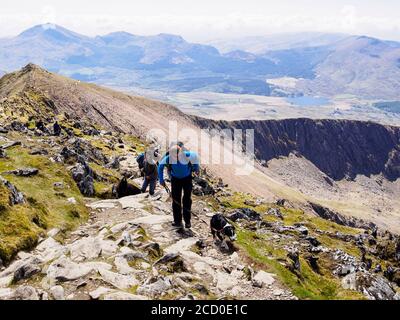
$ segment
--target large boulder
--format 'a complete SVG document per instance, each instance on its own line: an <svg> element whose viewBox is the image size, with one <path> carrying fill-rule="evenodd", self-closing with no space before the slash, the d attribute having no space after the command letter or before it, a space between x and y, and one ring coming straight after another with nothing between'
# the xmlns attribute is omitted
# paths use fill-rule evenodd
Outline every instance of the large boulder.
<svg viewBox="0 0 400 320"><path fill-rule="evenodd" d="M262 220L260 214L253 210L248 208L240 208L242 209L238 209L233 213L229 216L229 219L235 222L235 221L240 220L245 220L258 221Z"/></svg>
<svg viewBox="0 0 400 320"><path fill-rule="evenodd" d="M398 238L392 235L389 236L378 240L376 248L376 253L378 257L385 260L400 261L400 238Z"/></svg>
<svg viewBox="0 0 400 320"><path fill-rule="evenodd" d="M20 280L24 279L28 279L30 278L41 271L41 266L39 265L43 262L39 259L35 257L31 259L26 263L20 266L14 273L14 282L20 281Z"/></svg>
<svg viewBox="0 0 400 320"><path fill-rule="evenodd" d="M201 177L194 177L193 180L193 194L198 196L211 195L215 194L215 191L212 185L205 179Z"/></svg>
<svg viewBox="0 0 400 320"><path fill-rule="evenodd" d="M57 285L50 288L50 292L54 300L65 300L65 292L63 287L59 285Z"/></svg>
<svg viewBox="0 0 400 320"><path fill-rule="evenodd" d="M100 256L105 257L109 257L117 251L118 247L116 243L110 240L104 240L99 237L85 237L74 242L68 245L70 252L70 256L72 260L79 262L92 259L96 259Z"/></svg>
<svg viewBox="0 0 400 320"><path fill-rule="evenodd" d="M160 270L163 270L170 273L175 273L184 272L188 270L186 265L183 259L180 254L176 253L169 253L164 256L155 262L154 266L159 266Z"/></svg>
<svg viewBox="0 0 400 320"><path fill-rule="evenodd" d="M96 136L100 135L100 131L95 128L91 127L87 128L83 130L84 135L91 136Z"/></svg>
<svg viewBox="0 0 400 320"><path fill-rule="evenodd" d="M39 171L37 168L18 168L20 169L11 170L13 171L8 171L7 174L12 174L17 176L28 177L36 175L40 172Z"/></svg>
<svg viewBox="0 0 400 320"><path fill-rule="evenodd" d="M99 272L101 276L104 281L121 290L126 290L131 288L139 284L138 280L136 280L133 276L129 275L124 275L112 272L107 270L101 269L100 268Z"/></svg>
<svg viewBox="0 0 400 320"><path fill-rule="evenodd" d="M65 144L62 150L61 149L60 155L64 161L69 162L74 162L79 161L82 159L87 162L93 162L105 165L108 163L108 158L98 149L92 146L90 142L84 140L84 139L73 137L68 140Z"/></svg>
<svg viewBox="0 0 400 320"><path fill-rule="evenodd" d="M112 158L110 162L106 164L105 168L115 169L119 169L120 167L120 161L121 157L117 156L113 158Z"/></svg>
<svg viewBox="0 0 400 320"><path fill-rule="evenodd" d="M2 145L1 147L4 151L5 150L12 147L21 145L21 142L19 141L12 141L8 142Z"/></svg>
<svg viewBox="0 0 400 320"><path fill-rule="evenodd" d="M0 273L0 278L6 277L8 276L12 276L12 281L17 282L21 280L30 278L41 271L41 264L44 262L37 257L29 255L24 258L19 260L14 261L10 266Z"/></svg>
<svg viewBox="0 0 400 320"><path fill-rule="evenodd" d="M170 279L166 277L161 277L159 278L151 278L147 280L145 284L137 288L137 294L154 297L160 295L173 287Z"/></svg>
<svg viewBox="0 0 400 320"><path fill-rule="evenodd" d="M283 220L283 216L281 210L278 208L270 208L267 212L268 215L271 215L279 218Z"/></svg>
<svg viewBox="0 0 400 320"><path fill-rule="evenodd" d="M82 162L77 163L75 167L71 169L72 176L82 194L86 196L91 197L95 195L94 184L94 175L93 171L90 167L85 161L80 161Z"/></svg>
<svg viewBox="0 0 400 320"><path fill-rule="evenodd" d="M389 265L384 273L384 276L390 281L396 283L399 287L400 285L400 268L395 268Z"/></svg>
<svg viewBox="0 0 400 320"><path fill-rule="evenodd" d="M5 128L8 130L16 131L21 132L27 132L28 130L25 124L22 123L18 121L13 121Z"/></svg>
<svg viewBox="0 0 400 320"><path fill-rule="evenodd" d="M252 280L254 286L262 288L261 287L272 285L275 281L273 274L268 273L262 270L259 270Z"/></svg>
<svg viewBox="0 0 400 320"><path fill-rule="evenodd" d="M10 205L14 205L21 204L25 202L25 198L22 192L19 192L17 188L7 180L0 176L0 184L3 184L9 191L9 203Z"/></svg>
<svg viewBox="0 0 400 320"><path fill-rule="evenodd" d="M68 250L67 247L64 246L52 238L52 236L55 232L53 228L49 234L49 238L43 241L36 247L35 251L43 262L46 263L54 260L65 254L67 254Z"/></svg>
<svg viewBox="0 0 400 320"><path fill-rule="evenodd" d="M71 281L84 277L94 270L92 266L85 264L79 264L72 261L67 256L62 256L51 263L47 270L46 274L50 281L54 283L58 281L58 282L62 282Z"/></svg>
<svg viewBox="0 0 400 320"><path fill-rule="evenodd" d="M14 291L12 290L14 289L6 288L0 288L0 300L9 300L13 298Z"/></svg>
<svg viewBox="0 0 400 320"><path fill-rule="evenodd" d="M364 294L368 299L373 300L393 300L396 293L389 281L383 277L366 271L359 271L350 274L346 276L342 279L342 285L345 289L349 289L358 291Z"/></svg>
<svg viewBox="0 0 400 320"><path fill-rule="evenodd" d="M37 128L36 132L38 131L42 134L50 134L50 133L49 129L45 126L45 123L41 120L40 120L36 122L36 130Z"/></svg>
<svg viewBox="0 0 400 320"><path fill-rule="evenodd" d="M30 286L21 286L16 289L13 295L13 299L18 300L38 300L40 299L38 293L36 289Z"/></svg>

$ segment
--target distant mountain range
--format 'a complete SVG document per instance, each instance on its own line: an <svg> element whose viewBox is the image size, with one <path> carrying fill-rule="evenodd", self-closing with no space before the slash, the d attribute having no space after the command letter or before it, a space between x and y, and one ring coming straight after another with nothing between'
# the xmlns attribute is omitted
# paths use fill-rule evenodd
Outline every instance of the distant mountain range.
<svg viewBox="0 0 400 320"><path fill-rule="evenodd" d="M237 50L245 51L259 55L270 51L274 51L309 47L324 46L331 45L350 36L349 34L333 33L307 32L303 32L299 33L289 33L275 34L264 36L254 36L226 39L221 39L210 41L207 43L217 48L220 52L225 53Z"/></svg>
<svg viewBox="0 0 400 320"><path fill-rule="evenodd" d="M379 40L373 38L333 34L308 33L270 37L251 37L233 43L219 41L210 45L189 43L179 36L166 34L151 36L139 36L123 32L116 32L104 36L90 37L79 34L56 25L46 24L33 27L12 38L0 39L0 69L9 72L20 68L30 62L36 63L50 70L77 79L115 87L148 89L177 92L204 91L256 94L260 95L291 94L323 95L327 96L347 94L376 99L398 99L400 94L400 43ZM290 77L299 79L295 88L288 92L267 83L265 79Z"/></svg>

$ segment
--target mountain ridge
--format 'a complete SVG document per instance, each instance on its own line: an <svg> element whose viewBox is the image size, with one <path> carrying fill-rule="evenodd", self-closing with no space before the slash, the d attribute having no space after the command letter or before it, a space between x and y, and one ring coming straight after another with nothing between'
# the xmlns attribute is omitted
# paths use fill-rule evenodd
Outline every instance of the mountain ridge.
<svg viewBox="0 0 400 320"><path fill-rule="evenodd" d="M283 47L258 54L250 53L245 50L221 53L218 49L208 44L190 43L178 35L164 34L149 36L140 36L121 31L102 36L88 37L51 24L36 26L23 32L15 38L0 39L0 68L9 72L22 67L30 62L38 63L51 71L80 80L113 87L152 89L168 92L210 91L224 93L238 93L262 95L270 95L273 91L265 79L288 77L300 79L297 89L297 94L330 96L348 94L371 99L398 99L400 53L397 49L400 45L393 41L385 41L368 37L336 35L330 40L317 34L315 42L311 41L302 45ZM343 61L342 69L337 67ZM378 52L376 42L380 44Z"/></svg>

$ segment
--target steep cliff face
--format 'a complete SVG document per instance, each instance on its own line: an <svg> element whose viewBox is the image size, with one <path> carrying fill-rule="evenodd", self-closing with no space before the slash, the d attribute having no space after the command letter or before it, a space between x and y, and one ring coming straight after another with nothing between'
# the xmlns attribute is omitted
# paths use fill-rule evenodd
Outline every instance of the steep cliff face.
<svg viewBox="0 0 400 320"><path fill-rule="evenodd" d="M255 129L255 154L258 159L267 161L294 153L304 157L310 161L323 172L333 179L338 180L345 178L353 178L359 174L369 176L375 174L383 174L388 180L395 180L400 177L400 128L388 126L367 122L340 120L326 120L294 119L257 121L247 120L230 122L220 121L211 121L198 118L197 123L202 127L218 128Z"/></svg>

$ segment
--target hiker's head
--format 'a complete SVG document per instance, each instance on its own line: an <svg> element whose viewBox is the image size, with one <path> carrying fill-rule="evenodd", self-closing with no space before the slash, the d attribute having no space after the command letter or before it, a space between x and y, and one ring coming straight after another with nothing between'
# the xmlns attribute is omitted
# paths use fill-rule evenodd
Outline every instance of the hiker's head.
<svg viewBox="0 0 400 320"><path fill-rule="evenodd" d="M170 149L176 146L177 146L181 148L184 148L184 143L181 141L172 141L169 146L169 150Z"/></svg>
<svg viewBox="0 0 400 320"><path fill-rule="evenodd" d="M160 157L159 151L160 147L158 145L150 148L146 151L145 156L147 162L152 164L156 164L159 159L159 155Z"/></svg>

